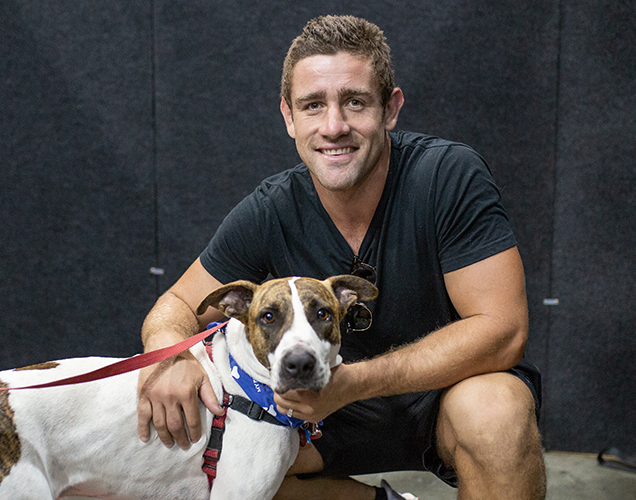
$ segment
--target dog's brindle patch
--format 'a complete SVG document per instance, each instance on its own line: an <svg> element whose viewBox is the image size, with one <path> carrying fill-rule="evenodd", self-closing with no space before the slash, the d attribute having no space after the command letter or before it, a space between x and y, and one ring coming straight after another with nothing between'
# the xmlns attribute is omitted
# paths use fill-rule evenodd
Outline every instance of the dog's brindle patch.
<svg viewBox="0 0 636 500"><path fill-rule="evenodd" d="M291 302L291 291L287 280L275 280L265 283L258 288L252 300L249 310L249 317L246 325L246 332L251 343L256 357L265 367L269 368L268 354L274 352L284 332L288 331L293 321L293 314ZM262 333L258 335L252 334L256 329Z"/></svg>
<svg viewBox="0 0 636 500"><path fill-rule="evenodd" d="M14 371L39 370L42 370L51 369L56 367L60 364L57 362L52 362L54 361L50 362L46 362L32 365L18 368L14 369Z"/></svg>
<svg viewBox="0 0 636 500"><path fill-rule="evenodd" d="M13 419L14 415L13 411L9 403L9 393L1 390L0 395L0 484L7 477L12 467L17 463L20 458L21 452L21 445ZM0 381L0 387L7 388L6 384Z"/></svg>
<svg viewBox="0 0 636 500"><path fill-rule="evenodd" d="M317 287L315 281L308 279L299 279L294 282L299 294L308 321L321 339L325 340L334 345L339 345L341 341L339 324L346 310L342 307L336 299L332 290L326 287L322 283ZM330 317L326 320L319 315L320 310L326 311Z"/></svg>

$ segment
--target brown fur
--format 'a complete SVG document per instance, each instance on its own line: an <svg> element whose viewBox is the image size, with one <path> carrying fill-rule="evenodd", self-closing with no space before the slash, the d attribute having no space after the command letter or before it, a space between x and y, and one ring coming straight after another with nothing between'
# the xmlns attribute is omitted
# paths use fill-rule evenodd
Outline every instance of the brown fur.
<svg viewBox="0 0 636 500"><path fill-rule="evenodd" d="M252 300L246 325L246 332L251 343L256 357L264 366L269 367L268 354L274 351L281 339L283 333L289 329L293 320L293 316L290 312L291 307L290 300L291 293L287 279L266 282L258 288ZM260 320L266 312L273 312L277 320L270 325L265 324ZM255 335L251 332L257 329L261 331L261 335Z"/></svg>
<svg viewBox="0 0 636 500"><path fill-rule="evenodd" d="M0 483L7 477L11 469L18 461L21 455L21 445L13 419L14 415L13 411L9 403L9 393L1 390L0 395ZM6 384L0 381L0 387L7 388Z"/></svg>
<svg viewBox="0 0 636 500"><path fill-rule="evenodd" d="M57 367L60 363L52 361L50 362L46 362L32 365L14 369L14 371L39 370L43 370L50 369Z"/></svg>

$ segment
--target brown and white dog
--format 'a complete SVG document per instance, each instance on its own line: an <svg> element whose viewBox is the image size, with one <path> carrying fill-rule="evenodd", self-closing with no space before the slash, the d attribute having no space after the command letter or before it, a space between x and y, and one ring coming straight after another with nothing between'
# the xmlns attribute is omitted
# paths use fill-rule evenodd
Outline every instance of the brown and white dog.
<svg viewBox="0 0 636 500"><path fill-rule="evenodd" d="M228 407L223 438L223 449L217 468L217 476L210 491L206 474L202 471L203 455L209 439L213 416L201 403L200 408L205 434L187 450L164 447L154 432L149 443L142 443L137 436L137 390L138 371L83 384L35 390L0 392L0 500L51 500L66 496L86 496L119 500L137 500L272 499L299 449L299 433L290 428L252 419ZM224 392L246 396L231 374L229 353L252 378L281 392L297 387L320 391L328 383L331 368L339 362L340 322L348 307L357 301L372 300L377 294L376 288L363 279L343 274L323 281L306 278L277 279L258 285L243 281L231 283L212 292L199 307L199 315L209 306L215 307L231 318L224 335L216 335L213 342L213 364L201 343L190 349L206 370L219 400ZM0 372L0 386L15 387L41 383L87 372L114 362L113 358L70 358L23 369Z"/></svg>

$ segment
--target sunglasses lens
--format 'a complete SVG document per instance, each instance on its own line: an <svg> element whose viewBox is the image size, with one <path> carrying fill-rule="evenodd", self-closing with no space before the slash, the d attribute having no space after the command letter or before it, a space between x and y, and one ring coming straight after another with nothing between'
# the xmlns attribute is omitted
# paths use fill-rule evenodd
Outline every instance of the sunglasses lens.
<svg viewBox="0 0 636 500"><path fill-rule="evenodd" d="M372 322L372 315L369 309L365 306L361 304L356 304L350 308L345 318L345 321L348 331L364 331L368 329Z"/></svg>
<svg viewBox="0 0 636 500"><path fill-rule="evenodd" d="M375 283L376 278L376 274L374 269L370 266L360 266L351 273L353 275L364 279L371 282L371 283Z"/></svg>
<svg viewBox="0 0 636 500"><path fill-rule="evenodd" d="M372 312L362 303L357 303L350 307L344 319L345 325L348 331L365 331L371 326L372 320ZM377 276L376 271L374 267L361 261L356 255L351 268L350 274L364 279L375 285Z"/></svg>

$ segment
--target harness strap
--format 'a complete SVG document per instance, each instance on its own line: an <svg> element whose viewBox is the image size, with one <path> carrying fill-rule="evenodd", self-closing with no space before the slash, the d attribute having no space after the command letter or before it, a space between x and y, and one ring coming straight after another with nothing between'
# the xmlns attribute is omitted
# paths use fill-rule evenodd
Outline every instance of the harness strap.
<svg viewBox="0 0 636 500"><path fill-rule="evenodd" d="M286 427L286 425L281 422L256 403L248 399L238 395L231 395L228 407L240 412L254 420L262 420L268 423Z"/></svg>
<svg viewBox="0 0 636 500"><path fill-rule="evenodd" d="M225 423L227 412L221 416L214 416L212 426L210 438L204 454L204 463L202 467L203 471L208 475L208 480L210 489L217 472L217 465L221 455L223 436L225 428ZM268 413L257 404L241 396L228 394L224 390L222 407L232 409L242 413L254 420L262 420L269 423L281 426L286 426Z"/></svg>
<svg viewBox="0 0 636 500"><path fill-rule="evenodd" d="M223 434L225 429L226 412L222 416L214 416L212 426L210 438L206 449L203 455L204 461L202 468L205 473L207 474L209 486L211 489L213 481L216 477L217 468L217 464L221 454ZM222 406L226 407L228 405L230 396L226 393L224 394Z"/></svg>

